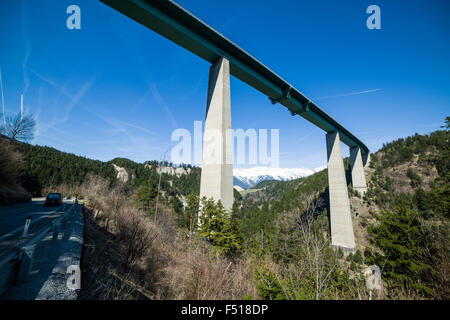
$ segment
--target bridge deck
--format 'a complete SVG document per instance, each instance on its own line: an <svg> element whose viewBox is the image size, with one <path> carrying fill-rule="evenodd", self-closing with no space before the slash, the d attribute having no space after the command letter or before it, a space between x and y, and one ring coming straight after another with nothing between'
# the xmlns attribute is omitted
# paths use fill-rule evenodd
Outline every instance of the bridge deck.
<svg viewBox="0 0 450 320"><path fill-rule="evenodd" d="M213 63L222 56L227 58L230 62L230 73L241 80L268 96L273 102L277 102L285 106L293 113L301 116L327 132L337 131L340 135L341 141L351 147L360 146L363 155L370 151L362 142L324 111L308 98L279 76L259 61L217 31L171 0L100 0L118 11L176 43L206 60Z"/></svg>

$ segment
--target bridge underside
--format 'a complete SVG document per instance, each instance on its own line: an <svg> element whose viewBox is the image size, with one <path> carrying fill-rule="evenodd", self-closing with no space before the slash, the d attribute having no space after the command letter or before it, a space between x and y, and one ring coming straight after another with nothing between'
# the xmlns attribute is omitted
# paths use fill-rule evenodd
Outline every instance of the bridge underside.
<svg viewBox="0 0 450 320"><path fill-rule="evenodd" d="M290 110L292 114L300 115L326 132L330 205L330 218L332 245L352 250L355 248L352 220L340 143L341 141L350 146L352 184L355 189L364 194L367 188L364 173L364 167L369 154L368 148L357 138L300 92L260 62L212 28L172 1L166 0L101 0L110 6L213 64L210 71L205 128L200 196L220 200L227 210L231 210L233 203L233 186L232 181L233 153L232 142L227 135L228 129L231 129L231 111L229 77L230 73L268 96L272 103L280 103ZM217 133L213 139L210 133Z"/></svg>
<svg viewBox="0 0 450 320"><path fill-rule="evenodd" d="M308 98L263 64L218 32L173 1L161 0L100 0L113 8L197 55L213 64L224 56L230 63L230 73L269 97L272 102L277 102L289 109L292 114L300 115L326 132L339 132L341 141L351 147L359 147L364 159L369 150L362 142Z"/></svg>

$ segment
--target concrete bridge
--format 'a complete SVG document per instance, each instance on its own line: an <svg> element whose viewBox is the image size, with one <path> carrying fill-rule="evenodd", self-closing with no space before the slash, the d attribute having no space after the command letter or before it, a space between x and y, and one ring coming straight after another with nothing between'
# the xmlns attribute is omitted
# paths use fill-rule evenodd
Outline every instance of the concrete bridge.
<svg viewBox="0 0 450 320"><path fill-rule="evenodd" d="M362 194L367 190L364 172L364 167L368 159L369 149L356 137L307 97L263 64L228 39L173 1L167 0L100 0L106 4L206 60L212 64L209 73L202 167L200 196L220 200L226 209L231 209L233 204L233 157L232 136L230 136L231 123L230 74L238 78L266 95L273 104L279 103L288 109L292 114L301 116L326 132L330 205L330 218L332 245L350 249L355 248L355 243L344 167L340 141L350 147L352 186Z"/></svg>

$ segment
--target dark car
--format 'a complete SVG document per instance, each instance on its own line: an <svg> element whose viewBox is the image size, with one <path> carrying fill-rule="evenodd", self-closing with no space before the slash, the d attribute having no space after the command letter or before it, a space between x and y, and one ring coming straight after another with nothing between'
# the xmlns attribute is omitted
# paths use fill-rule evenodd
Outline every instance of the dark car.
<svg viewBox="0 0 450 320"><path fill-rule="evenodd" d="M58 206L62 205L62 197L61 193L49 193L46 198L44 205L45 206L49 206L53 205Z"/></svg>

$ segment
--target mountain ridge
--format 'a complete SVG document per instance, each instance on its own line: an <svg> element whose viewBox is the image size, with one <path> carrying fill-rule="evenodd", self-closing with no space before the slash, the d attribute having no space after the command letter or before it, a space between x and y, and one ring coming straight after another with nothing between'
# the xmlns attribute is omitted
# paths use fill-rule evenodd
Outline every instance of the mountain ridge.
<svg viewBox="0 0 450 320"><path fill-rule="evenodd" d="M283 181L287 181L294 180L300 178L309 176L326 168L326 166L321 166L314 169L304 168L282 168L264 167L259 166L255 167L241 169L233 169L233 184L236 186L242 187L243 189L247 189L252 187L263 181L270 180Z"/></svg>

